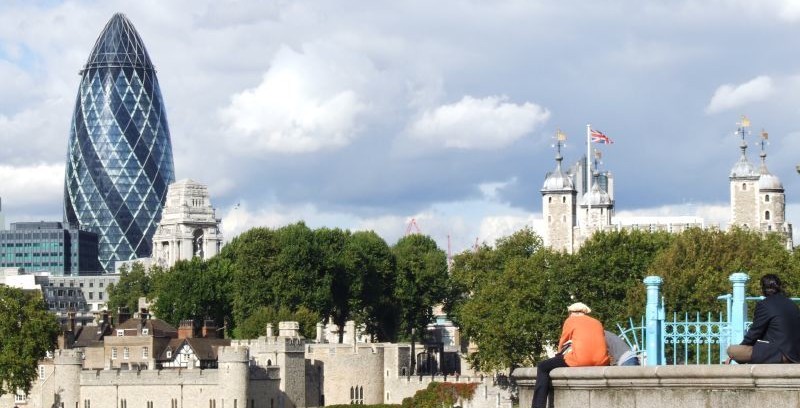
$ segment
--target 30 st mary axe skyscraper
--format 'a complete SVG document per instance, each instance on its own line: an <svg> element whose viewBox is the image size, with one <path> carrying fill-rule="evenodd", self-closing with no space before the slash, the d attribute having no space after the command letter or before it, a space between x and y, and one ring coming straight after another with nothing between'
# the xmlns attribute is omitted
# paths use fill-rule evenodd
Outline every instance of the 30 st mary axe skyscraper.
<svg viewBox="0 0 800 408"><path fill-rule="evenodd" d="M67 223L99 234L99 261L106 272L112 272L116 260L128 260L151 255L152 237L157 223L160 219L168 185L174 181L174 168L170 136L164 105L154 67L139 35L129 20L122 14L115 14L107 24L98 38L84 67L80 72L81 79L70 131L65 176L64 216Z"/></svg>

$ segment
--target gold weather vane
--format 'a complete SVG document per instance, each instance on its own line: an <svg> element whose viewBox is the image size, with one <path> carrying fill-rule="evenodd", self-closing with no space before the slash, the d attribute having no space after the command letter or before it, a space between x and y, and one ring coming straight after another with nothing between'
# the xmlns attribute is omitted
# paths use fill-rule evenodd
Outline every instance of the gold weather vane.
<svg viewBox="0 0 800 408"><path fill-rule="evenodd" d="M769 137L768 132L766 132L762 127L761 136L763 140L768 140Z"/></svg>
<svg viewBox="0 0 800 408"><path fill-rule="evenodd" d="M561 142L566 141L567 138L565 133L560 130L562 129L557 129L556 134L556 139Z"/></svg>
<svg viewBox="0 0 800 408"><path fill-rule="evenodd" d="M739 124L742 127L750 127L750 122L749 118L745 115L742 115Z"/></svg>

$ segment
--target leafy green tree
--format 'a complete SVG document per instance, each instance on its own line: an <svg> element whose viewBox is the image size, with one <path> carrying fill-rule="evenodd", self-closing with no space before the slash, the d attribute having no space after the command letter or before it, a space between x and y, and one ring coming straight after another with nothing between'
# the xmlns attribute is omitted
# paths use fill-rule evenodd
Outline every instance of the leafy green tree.
<svg viewBox="0 0 800 408"><path fill-rule="evenodd" d="M644 309L644 303L628 304L628 299L642 299L643 289L642 281L647 274L648 269L656 256L673 242L675 235L667 232L654 232L634 230L622 230L596 233L582 245L579 251L571 257L571 261L565 271L565 281L570 286L570 298L588 304L593 310L592 314L603 322L606 327L613 330L617 323L626 323L629 317L639 316Z"/></svg>
<svg viewBox="0 0 800 408"><path fill-rule="evenodd" d="M40 293L35 293L0 285L0 396L21 390L26 393L30 391L31 385L38 375L37 369L39 360L45 356L46 352L55 349L59 328L55 316L48 312Z"/></svg>
<svg viewBox="0 0 800 408"><path fill-rule="evenodd" d="M130 269L125 264L120 270L120 280L115 284L109 284L107 289L109 294L108 307L113 313L119 308L127 308L128 311L135 312L138 310L138 301L140 297L148 297L152 289L152 282L151 277L147 274L143 265L139 262L135 262Z"/></svg>
<svg viewBox="0 0 800 408"><path fill-rule="evenodd" d="M300 326L300 334L306 338L314 338L316 334L316 324L321 321L320 315L302 306L296 310L292 311L285 307L275 308L266 306L262 306L252 314L235 329L235 337L240 338L255 338L265 335L267 324L272 324L276 332L280 321L297 321Z"/></svg>
<svg viewBox="0 0 800 408"><path fill-rule="evenodd" d="M161 270L151 273L153 290L150 297L154 298L153 306L157 316L166 321L176 326L183 320L194 320L199 325L206 319L212 319L218 327L228 327L232 317L231 280L232 272L230 260L220 257L214 257L207 261L196 258L180 261L168 270Z"/></svg>
<svg viewBox="0 0 800 408"><path fill-rule="evenodd" d="M344 250L344 258L347 270L351 271L350 290L350 301L351 316L357 323L365 325L367 333L371 334L376 341L392 341L396 340L399 321L399 310L396 304L394 296L395 282L394 278L395 266L395 258L390 248L382 238L372 231L360 231L352 234L347 241Z"/></svg>
<svg viewBox="0 0 800 408"><path fill-rule="evenodd" d="M351 234L340 229L321 228L314 231L315 240L320 252L319 257L320 269L316 286L327 289L327 294L321 293L316 297L320 302L323 315L329 316L331 321L340 328L344 328L345 324L351 317L354 293L354 282L356 278L356 271L348 265L345 253L345 248ZM344 331L339 329L338 343L343 343Z"/></svg>
<svg viewBox="0 0 800 408"><path fill-rule="evenodd" d="M719 312L723 310L724 305L716 296L731 292L730 274L740 271L747 272L750 276L747 292L750 295L760 295L759 278L766 273L775 273L783 279L785 288L789 294L799 294L800 284L800 275L796 258L785 248L782 238L777 234L764 235L760 233L741 229L734 228L726 232L710 229L690 229L676 236L673 242L656 256L646 274L659 276L663 278L662 292L668 309L683 312ZM631 296L630 300L635 303L628 309L644 311L644 287L640 282L636 289L636 296Z"/></svg>
<svg viewBox="0 0 800 408"><path fill-rule="evenodd" d="M423 333L426 327L433 319L433 306L442 303L447 297L449 289L446 255L436 244L432 238L418 234L413 234L401 238L392 249L396 260L395 298L400 309L401 333L411 339L413 352L417 333ZM415 359L412 359L412 372L414 372Z"/></svg>
<svg viewBox="0 0 800 408"><path fill-rule="evenodd" d="M567 256L543 248L541 239L530 229L524 229L497 241L494 248L485 245L472 252L456 255L451 273L454 289L448 304L451 318L462 330L462 334L478 347L478 351L469 355L472 365L481 370L513 368L525 364L533 364L544 351L544 347L557 341L569 298L568 292L569 286L564 283L564 270L567 264Z"/></svg>

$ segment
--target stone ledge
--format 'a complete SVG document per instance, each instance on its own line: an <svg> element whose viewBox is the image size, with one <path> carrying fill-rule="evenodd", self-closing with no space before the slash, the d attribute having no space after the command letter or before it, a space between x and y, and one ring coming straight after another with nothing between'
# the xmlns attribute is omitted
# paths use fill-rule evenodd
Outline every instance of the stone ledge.
<svg viewBox="0 0 800 408"><path fill-rule="evenodd" d="M557 407L603 408L608 407L653 407L653 401L659 401L658 406L718 406L723 403L727 406L754 406L773 401L791 401L800 402L800 365L781 364L777 365L706 365L635 367L580 367L555 369L551 374L556 395ZM517 382L520 392L520 406L530 406L536 374L535 366L513 370L512 376Z"/></svg>

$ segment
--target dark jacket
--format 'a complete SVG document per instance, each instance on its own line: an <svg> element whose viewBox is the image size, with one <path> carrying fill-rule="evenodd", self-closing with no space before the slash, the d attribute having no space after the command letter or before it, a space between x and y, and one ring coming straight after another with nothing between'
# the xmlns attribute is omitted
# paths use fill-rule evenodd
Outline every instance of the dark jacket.
<svg viewBox="0 0 800 408"><path fill-rule="evenodd" d="M783 355L793 362L800 362L800 310L793 302L783 294L778 293L769 296L756 304L753 321L741 344L753 346L752 363L781 363Z"/></svg>

